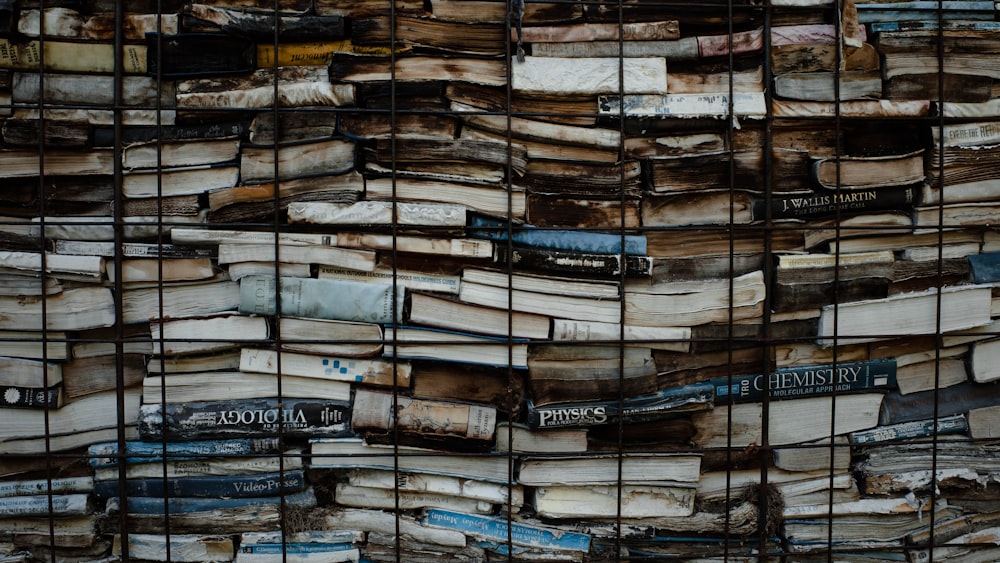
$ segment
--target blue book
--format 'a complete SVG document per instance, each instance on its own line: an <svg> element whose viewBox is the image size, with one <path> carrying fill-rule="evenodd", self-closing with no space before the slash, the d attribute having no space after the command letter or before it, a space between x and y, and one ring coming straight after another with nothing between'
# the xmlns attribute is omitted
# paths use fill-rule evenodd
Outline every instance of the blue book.
<svg viewBox="0 0 1000 563"><path fill-rule="evenodd" d="M318 553L335 553L356 550L356 548L351 544L305 543L301 542L286 542L285 544L277 543L267 543L249 544L241 545L238 552L246 554L258 554L281 555L282 553L293 554Z"/></svg>
<svg viewBox="0 0 1000 563"><path fill-rule="evenodd" d="M509 526L506 518L469 514L440 509L428 509L422 521L425 525L455 530L488 542L492 541L504 545L508 540L508 533L513 544L534 548L567 551L588 552L590 547L590 535L513 522Z"/></svg>
<svg viewBox="0 0 1000 563"><path fill-rule="evenodd" d="M940 27L937 19L932 20L904 21L896 21L874 22L870 24L872 33L919 30L936 30ZM944 21L944 30L1000 30L1000 21L989 21L982 20L978 21Z"/></svg>
<svg viewBox="0 0 1000 563"><path fill-rule="evenodd" d="M939 5L946 20L994 20L994 2L959 0L918 0L906 2L870 3L856 4L859 23L866 24L878 22L885 22L930 20L937 21Z"/></svg>
<svg viewBox="0 0 1000 563"><path fill-rule="evenodd" d="M262 509L271 508L276 510L281 506L282 496L271 496L267 497L235 498L210 498L178 497L166 499L159 497L127 497L128 514L141 514L160 515L168 513L175 514L246 509ZM301 492L284 496L287 506L307 509L316 506L316 499L312 489L308 488ZM106 510L109 513L119 512L122 504L119 497L109 497Z"/></svg>
<svg viewBox="0 0 1000 563"><path fill-rule="evenodd" d="M285 495L304 490L307 486L303 469L286 471L282 473L277 472L241 475L213 475L182 477L129 479L125 480L126 494L130 497L216 497L239 498ZM119 494L119 481L96 481L93 488L94 495L101 498L110 498Z"/></svg>
<svg viewBox="0 0 1000 563"><path fill-rule="evenodd" d="M1000 252L989 252L987 253L976 254L967 256L968 263L969 262L974 283L988 283L1000 281Z"/></svg>
<svg viewBox="0 0 1000 563"><path fill-rule="evenodd" d="M180 442L126 441L125 446L125 463L159 462L163 460L165 452L167 459L201 459L215 457L235 457L278 452L279 442L276 438L236 438L224 440L207 440ZM102 467L117 465L119 450L117 442L105 442L91 445L88 450L91 466Z"/></svg>
<svg viewBox="0 0 1000 563"><path fill-rule="evenodd" d="M609 233L563 229L544 229L526 224L514 226L510 239L516 244L533 247L605 254L621 254L623 239L625 254L641 256L646 255L646 239L644 235L621 235L614 233ZM508 241L507 224L504 220L477 214L470 214L468 236L498 241Z"/></svg>

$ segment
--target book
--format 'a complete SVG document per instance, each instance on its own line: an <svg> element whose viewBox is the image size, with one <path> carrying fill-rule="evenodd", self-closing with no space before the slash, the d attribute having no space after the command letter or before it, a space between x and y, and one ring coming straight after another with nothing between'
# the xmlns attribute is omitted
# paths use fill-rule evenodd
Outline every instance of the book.
<svg viewBox="0 0 1000 563"><path fill-rule="evenodd" d="M13 357L0 357L0 408L37 408L44 409L59 408L63 403L62 381L63 382L61 364Z"/></svg>
<svg viewBox="0 0 1000 563"><path fill-rule="evenodd" d="M990 291L982 286L971 285L947 287L895 295L882 299L828 305L822 309L817 342L824 346L840 344L875 341L888 338L894 334L910 335L931 333L936 331L947 332L982 326L991 322L988 318ZM939 310L938 299L942 302Z"/></svg>
<svg viewBox="0 0 1000 563"><path fill-rule="evenodd" d="M432 438L451 436L465 439L493 441L496 424L496 409L485 405L453 403L407 397L381 391L358 388L354 394L351 425L352 430L358 433L373 431L380 433L393 432L408 434L427 435Z"/></svg>
<svg viewBox="0 0 1000 563"><path fill-rule="evenodd" d="M185 561L215 561L233 558L235 551L234 541L231 537L219 535L173 534L168 536L162 535L135 533L128 533L124 539L121 534L115 534L111 553L118 558L126 552L130 557L146 559L155 561L163 559L167 553L171 554L170 558L181 558Z"/></svg>
<svg viewBox="0 0 1000 563"><path fill-rule="evenodd" d="M998 386L996 382L982 384L969 381L952 386L907 394L891 393L886 395L879 421L879 425L886 425L903 423L961 414L973 409L991 406L995 404L990 395Z"/></svg>
<svg viewBox="0 0 1000 563"><path fill-rule="evenodd" d="M547 403L537 406L529 401L526 406L526 422L531 429L567 427L573 428L603 425L612 425L619 422L628 424L671 417L676 414L709 409L715 396L712 384L700 383L669 388L643 395L627 396L622 401L614 400Z"/></svg>
<svg viewBox="0 0 1000 563"><path fill-rule="evenodd" d="M275 278L271 276L247 276L240 281L240 312L244 314L273 315L277 312L276 296L280 293L280 315L300 317L378 323L387 323L402 317L404 294L391 284L307 278ZM324 298L332 292L343 297L335 303Z"/></svg>
<svg viewBox="0 0 1000 563"><path fill-rule="evenodd" d="M519 507L524 504L524 488L513 484L509 486L462 478L424 473L404 473L396 474L392 471L376 469L361 469L348 469L344 473L347 483L360 488L377 489L392 491L397 489L401 491L438 494L495 504L508 504Z"/></svg>
<svg viewBox="0 0 1000 563"><path fill-rule="evenodd" d="M140 391L134 387L121 391L125 404L125 410L119 415L117 411L117 397L115 391L107 391L90 395L68 403L59 409L44 410L36 409L19 409L6 411L4 428L0 432L0 452L6 442L24 438L36 438L47 435L51 436L70 435L89 431L106 429L135 423ZM80 439L88 438L81 434ZM76 445L86 445L88 442Z"/></svg>
<svg viewBox="0 0 1000 563"><path fill-rule="evenodd" d="M535 508L539 517L561 519L606 518L630 518L688 516L694 512L695 492L694 487L634 485L622 485L620 501L617 486L600 486L540 486L535 489Z"/></svg>
<svg viewBox="0 0 1000 563"><path fill-rule="evenodd" d="M665 94L667 90L667 76L665 60L653 58L629 58L624 60L620 70L618 61L598 57L565 59L553 57L525 57L523 61L513 60L511 66L511 87L514 92L550 96L584 94L591 95L621 92L632 94L644 93L653 94ZM619 71L624 73L624 86L619 83Z"/></svg>
<svg viewBox="0 0 1000 563"><path fill-rule="evenodd" d="M770 402L768 410L768 440L773 445L795 444L828 437L831 433L838 435L869 429L888 422L880 419L880 412L883 402L883 395L879 393L865 393L838 397L814 397ZM693 439L701 447L741 447L751 443L761 443L762 403L742 403L729 406L718 406L713 410L706 413L696 413L691 420L699 431ZM836 403L835 413L832 408L834 399ZM786 422L794 419L793 425Z"/></svg>
<svg viewBox="0 0 1000 563"><path fill-rule="evenodd" d="M303 468L302 451L298 448L291 448L282 456L277 455L229 457L209 457L188 459L180 458L168 460L129 463L125 465L127 479L163 479L165 475L169 478L208 476L246 475L264 473L279 473L283 471L291 471ZM114 482L120 479L119 468L115 466L94 468L95 481L107 481Z"/></svg>
<svg viewBox="0 0 1000 563"><path fill-rule="evenodd" d="M281 431L287 437L324 435L329 436L350 435L350 406L348 402L335 400L286 399L281 403L276 399L260 398L255 399L158 404L146 404L137 409L140 436L145 440L166 440L170 441L214 438L247 437L269 437Z"/></svg>
<svg viewBox="0 0 1000 563"><path fill-rule="evenodd" d="M440 451L404 446L389 446L369 445L359 438L313 438L309 440L311 457L308 466L314 469L333 468L342 469L363 468L442 475L501 484L510 482L510 467L507 457L489 454L451 453L444 455Z"/></svg>
<svg viewBox="0 0 1000 563"><path fill-rule="evenodd" d="M731 377L719 377L711 379L715 389L716 401L723 402L761 401L767 399L796 398L830 393L867 392L878 389L890 390L896 387L896 362L892 359L861 362L845 362L840 364L793 367L776 370L766 377L762 375L735 375Z"/></svg>
<svg viewBox="0 0 1000 563"><path fill-rule="evenodd" d="M852 444L863 445L877 443L924 438L930 438L935 435L962 434L968 432L968 421L964 415L954 415L939 418L936 422L932 420L920 420L895 424L878 426L870 430L854 432L849 435Z"/></svg>
<svg viewBox="0 0 1000 563"><path fill-rule="evenodd" d="M421 521L427 526L460 531L482 540L500 543L510 541L514 544L559 552L559 551L588 552L591 538L588 534L571 532L494 517L466 514L437 509L426 510Z"/></svg>
<svg viewBox="0 0 1000 563"><path fill-rule="evenodd" d="M76 476L74 477L59 477L51 479L22 480L4 481L0 482L0 497L10 497L46 495L50 493L58 494L86 493L93 489L94 484L92 476Z"/></svg>
<svg viewBox="0 0 1000 563"><path fill-rule="evenodd" d="M309 105L337 107L354 103L354 85L330 83L328 68L321 66L284 66L276 68L260 68L245 75L235 76L229 79L209 78L190 78L178 80L176 84L176 107L181 108L267 108L276 105L286 107ZM252 162L263 175L266 171L260 170L261 160L269 158L266 154L255 151L257 157ZM316 154L315 148L323 148L319 146L305 149L307 154ZM291 149L292 153L301 152L303 149Z"/></svg>
<svg viewBox="0 0 1000 563"><path fill-rule="evenodd" d="M93 509L89 494L84 493L76 494L60 494L24 495L0 497L0 517L7 518L14 518L28 516L42 516L52 514L56 514L64 516L81 516L90 513ZM48 508L52 502L52 509Z"/></svg>
<svg viewBox="0 0 1000 563"><path fill-rule="evenodd" d="M150 497L127 497L127 514L156 514L162 516L168 509L170 514L198 513L218 510L255 508L260 509L267 506L285 503L289 506L298 507L307 509L315 506L316 499L311 487L302 491L288 495L264 497L224 498L174 497L170 498ZM119 497L112 497L107 500L107 512L113 514L119 513L122 509L126 508Z"/></svg>
<svg viewBox="0 0 1000 563"><path fill-rule="evenodd" d="M580 485L637 484L652 484L697 483L700 471L700 456L695 454L651 454L625 453L621 457L610 455L579 457L525 457L521 459L518 474L518 482L525 486ZM617 473L616 467L621 467L621 474Z"/></svg>
<svg viewBox="0 0 1000 563"><path fill-rule="evenodd" d="M404 362L393 363L378 359L367 359L306 354L261 349L243 348L240 354L239 371L246 374L261 373L316 380L315 385L322 386L321 381L328 380L378 386L409 386L412 370L411 366Z"/></svg>
<svg viewBox="0 0 1000 563"><path fill-rule="evenodd" d="M233 498L288 495L301 491L307 486L304 473L300 468L283 472L240 475L178 477L165 480L161 478L125 479L125 492L130 497L216 497ZM93 493L97 498L110 498L120 494L119 481L99 481L94 484Z"/></svg>
<svg viewBox="0 0 1000 563"><path fill-rule="evenodd" d="M643 280L630 280L626 282L624 298L624 323L642 326L691 326L713 322L726 322L757 317L761 315L765 291L762 271L755 271L732 279L689 282L665 282L653 283Z"/></svg>
<svg viewBox="0 0 1000 563"><path fill-rule="evenodd" d="M142 382L145 404L183 404L191 402L218 401L279 397L284 399L301 398L336 401L350 401L352 387L347 382L281 374L280 378L275 375L237 371L233 372L207 372L178 373L163 375L148 375Z"/></svg>
<svg viewBox="0 0 1000 563"><path fill-rule="evenodd" d="M545 339L549 337L551 320L547 316L524 312L512 312L502 309L472 305L455 299L438 296L431 293L411 292L408 297L409 308L406 317L409 323L450 330L468 330L493 336L508 336L520 339L526 338ZM476 319L474 327L469 326L469 319Z"/></svg>
<svg viewBox="0 0 1000 563"><path fill-rule="evenodd" d="M556 453L587 452L587 431L583 429L564 428L560 429L533 429L525 424L498 422L496 430L496 450L500 452L529 453Z"/></svg>
<svg viewBox="0 0 1000 563"><path fill-rule="evenodd" d="M651 274L653 267L653 259L643 256L626 256L622 267L623 258L618 255L567 251L519 246L509 247L502 245L495 245L493 260L499 264L510 264L516 268L562 276L575 274L590 275L619 276L623 269L626 276L646 276Z"/></svg>
<svg viewBox="0 0 1000 563"><path fill-rule="evenodd" d="M504 221L484 215L472 214L469 219L469 235L498 241L511 240L513 243L531 247L610 254L621 254L624 243L624 255L646 255L646 238L642 235L625 235L624 239L620 235L593 231L578 230L540 229L530 225L509 225Z"/></svg>
<svg viewBox="0 0 1000 563"><path fill-rule="evenodd" d="M245 341L254 342L268 339L270 332L266 319L262 317L250 317L224 312L194 318L162 319L150 322L150 335L153 355L177 355L216 352L238 347ZM235 336L238 340L219 339L219 335L226 335L231 338Z"/></svg>
<svg viewBox="0 0 1000 563"><path fill-rule="evenodd" d="M390 202L374 200L358 202L353 204L333 204L318 202L293 202L288 205L288 218L291 223L349 225L388 225L395 224L413 226L464 227L469 208L463 205L438 203L408 202Z"/></svg>
<svg viewBox="0 0 1000 563"><path fill-rule="evenodd" d="M514 369L526 369L528 365L528 344L526 340L474 334L413 326L391 326L384 326L385 340L383 351L384 356L395 359L432 360L447 361L492 366L509 366Z"/></svg>
<svg viewBox="0 0 1000 563"><path fill-rule="evenodd" d="M459 291L459 299L466 302L483 306L504 309L509 308L515 311L539 313L554 317L591 321L615 323L621 322L621 307L619 298L572 296L523 290L473 282L463 278Z"/></svg>
<svg viewBox="0 0 1000 563"><path fill-rule="evenodd" d="M117 465L119 456L124 455L124 461L128 464L160 461L168 458L183 459L193 459L271 453L278 451L278 442L276 438L251 439L247 438L234 438L225 440L203 440L183 442L156 442L126 441L124 454L121 453L117 442L109 442L92 444L87 449L90 464L95 467L110 466Z"/></svg>

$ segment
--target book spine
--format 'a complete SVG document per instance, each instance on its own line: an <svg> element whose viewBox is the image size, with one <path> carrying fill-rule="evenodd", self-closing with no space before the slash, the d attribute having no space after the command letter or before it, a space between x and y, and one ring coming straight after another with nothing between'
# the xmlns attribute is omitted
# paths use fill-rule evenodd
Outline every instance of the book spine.
<svg viewBox="0 0 1000 563"><path fill-rule="evenodd" d="M92 507L89 501L90 494L79 494L49 495L12 496L0 498L0 518L8 518L28 516L81 516L90 513ZM51 510L49 505L50 497L52 505Z"/></svg>
<svg viewBox="0 0 1000 563"><path fill-rule="evenodd" d="M857 445L887 442L906 439L931 437L935 434L961 434L968 431L968 422L964 415L957 415L938 419L936 424L931 420L924 420L877 427L869 430L860 431L849 434L851 443Z"/></svg>
<svg viewBox="0 0 1000 563"><path fill-rule="evenodd" d="M58 408L62 403L62 383L48 388L39 387L5 386L0 385L0 408L24 408L41 409Z"/></svg>
<svg viewBox="0 0 1000 563"><path fill-rule="evenodd" d="M512 543L538 548L565 551L575 551L588 552L590 545L590 536L586 534L547 529L513 522L509 525L506 519L475 515L438 509L428 509L425 514L423 521L425 525L455 530L477 537L500 542L506 542L509 534Z"/></svg>
<svg viewBox="0 0 1000 563"><path fill-rule="evenodd" d="M339 554L343 553L346 557L352 551L357 552L357 548L350 544L309 543L287 542L283 544L279 543L265 543L241 545L238 553L243 554L260 554L281 555L282 553L295 554L319 553L330 554ZM351 559L332 559L327 561L347 561Z"/></svg>
<svg viewBox="0 0 1000 563"><path fill-rule="evenodd" d="M555 229L543 229L527 228L518 226L511 235L511 240L516 244L525 246L592 253L616 255L622 253L622 240L624 240L624 253L628 255L646 255L646 238L642 235L626 235L622 237L616 234ZM482 216L472 215L469 222L469 236L501 241L508 241L507 226L506 222Z"/></svg>
<svg viewBox="0 0 1000 563"><path fill-rule="evenodd" d="M808 194L773 195L770 201L771 219L795 219L832 217L838 215L854 215L890 211L910 211L917 203L920 193L919 186L901 186L837 191L821 190ZM754 220L764 220L767 214L767 201L761 198L754 198L753 203L752 216Z"/></svg>
<svg viewBox="0 0 1000 563"><path fill-rule="evenodd" d="M619 404L617 400L552 404L536 407L530 401L527 405L526 423L533 429L544 428L565 428L597 426L617 423L620 418L625 424L659 419L702 406L707 409L714 399L714 386L710 383L704 382L667 389L655 393L625 399Z"/></svg>
<svg viewBox="0 0 1000 563"><path fill-rule="evenodd" d="M160 442L126 441L126 463L162 462L164 453L169 457L188 459L211 457L237 457L255 454L276 452L280 446L277 438L269 438L243 439L236 438L227 440L204 440L189 442L177 442L166 444ZM91 445L87 450L91 465L95 467L113 466L118 464L117 456L119 452L117 441Z"/></svg>
<svg viewBox="0 0 1000 563"><path fill-rule="evenodd" d="M228 499L224 498L210 498L176 497L167 499L154 497L127 497L128 514L146 514L163 515L167 509L170 514L180 514L221 510L260 509L272 508L276 510L285 502L287 506L306 509L311 508L316 505L316 499L311 488L291 495L279 496ZM122 503L119 497L110 497L107 503L107 513L117 512L121 509Z"/></svg>
<svg viewBox="0 0 1000 563"><path fill-rule="evenodd" d="M617 255L569 252L552 249L522 247L510 248L497 244L494 255L494 261L501 264L511 264L521 268L563 273L572 273L602 275L621 275L621 257ZM652 260L646 256L627 255L625 262L625 276L649 276L652 270Z"/></svg>
<svg viewBox="0 0 1000 563"><path fill-rule="evenodd" d="M149 73L158 73L165 78L182 78L236 74L248 74L256 69L256 44L249 38L226 34L194 33L184 33L169 36L149 33L146 38L147 45L145 65ZM212 57L205 57L206 52L212 53Z"/></svg>
<svg viewBox="0 0 1000 563"><path fill-rule="evenodd" d="M394 314L399 322L402 318L404 292L398 291L394 292L391 284L308 278L284 278L280 279L281 315L334 320L342 320L375 323L392 323ZM239 311L244 314L273 315L276 311L276 284L274 276L255 276L244 277L240 282L240 300ZM330 299L330 295L337 295L338 299Z"/></svg>
<svg viewBox="0 0 1000 563"><path fill-rule="evenodd" d="M723 404L730 402L760 402L766 399L798 398L848 392L866 392L876 390L888 390L896 387L896 361L891 359L829 365L794 367L775 371L766 377L762 374L736 375L732 377L718 377L710 380L715 389L716 403Z"/></svg>
<svg viewBox="0 0 1000 563"><path fill-rule="evenodd" d="M437 437L451 436L476 440L492 440L495 431L496 421L496 409L490 406L395 397L390 393L377 392L365 389L358 389L355 396L353 414L351 423L354 430L392 430L394 426L403 432L427 433Z"/></svg>
<svg viewBox="0 0 1000 563"><path fill-rule="evenodd" d="M1000 396L1000 382L985 384L965 382L936 390L921 391L904 395L896 392L888 393L884 398L878 423L883 426L928 419L951 416L967 412L973 409L995 405L995 397Z"/></svg>
<svg viewBox="0 0 1000 563"><path fill-rule="evenodd" d="M302 491L307 486L303 470L293 470L282 473L267 473L251 475L206 476L170 478L166 480L159 478L126 479L126 492L131 497L211 497L240 498L283 495ZM119 482L115 481L99 481L94 484L93 491L94 495L100 498L110 498L119 494Z"/></svg>
<svg viewBox="0 0 1000 563"><path fill-rule="evenodd" d="M286 437L343 437L352 435L350 428L351 409L350 402L300 399L284 399L279 407L279 400L275 398L229 401L176 403L163 405L155 404L141 405L139 414L138 427L140 437L145 440L188 440L206 438L252 437L269 437L281 430Z"/></svg>
<svg viewBox="0 0 1000 563"><path fill-rule="evenodd" d="M989 252L967 256L974 283L978 284L989 283L1000 281L1000 252Z"/></svg>
<svg viewBox="0 0 1000 563"><path fill-rule="evenodd" d="M51 479L0 481L0 498L18 496L47 495L50 491L55 494L62 494L89 491L93 488L93 479L89 476L82 476Z"/></svg>

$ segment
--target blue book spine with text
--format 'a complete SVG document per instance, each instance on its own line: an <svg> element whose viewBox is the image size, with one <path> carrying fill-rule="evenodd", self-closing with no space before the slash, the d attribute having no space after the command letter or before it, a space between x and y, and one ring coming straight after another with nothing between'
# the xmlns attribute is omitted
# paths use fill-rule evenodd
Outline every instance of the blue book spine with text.
<svg viewBox="0 0 1000 563"><path fill-rule="evenodd" d="M307 487L303 470L290 470L283 473L269 473L240 475L177 477L164 479L158 478L126 479L126 494L132 497L216 497L239 498L273 496L301 491ZM97 481L93 489L94 495L100 498L109 498L119 494L119 481Z"/></svg>
<svg viewBox="0 0 1000 563"><path fill-rule="evenodd" d="M511 522L509 526L507 520L503 518L469 514L440 509L428 509L425 514L423 523L430 526L455 530L477 538L499 542L507 542L509 533L512 543L530 547L566 551L588 552L590 545L590 535Z"/></svg>
<svg viewBox="0 0 1000 563"><path fill-rule="evenodd" d="M306 543L296 542L286 542L284 545L280 543L272 543L252 544L242 545L239 549L239 553L279 555L283 553L292 554L319 553L335 553L349 551L357 549L351 544Z"/></svg>
<svg viewBox="0 0 1000 563"><path fill-rule="evenodd" d="M534 247L606 254L622 254L622 244L624 240L624 254L641 256L646 254L646 238L642 235L628 235L622 236L616 233L592 232L572 230L538 228L531 225L519 225L514 228L510 238L515 244ZM502 220L479 215L471 215L470 220L469 236L499 241L508 241L507 223Z"/></svg>
<svg viewBox="0 0 1000 563"><path fill-rule="evenodd" d="M276 438L237 438L222 440L204 440L168 443L152 441L126 441L125 446L125 463L138 463L162 461L164 454L171 459L191 459L213 457L236 457L257 454L278 452L279 442ZM90 464L95 467L113 466L118 463L119 448L117 442L105 442L92 445L88 448Z"/></svg>
<svg viewBox="0 0 1000 563"><path fill-rule="evenodd" d="M221 510L258 509L271 508L277 510L281 504L282 496L270 496L266 497L238 498L209 498L179 497L166 499L159 497L127 497L129 514L165 514L169 510L170 514L194 513ZM316 504L316 498L311 488L298 493L284 496L287 505L300 508L313 508ZM122 504L119 497L110 497L107 502L107 513L117 513L121 508Z"/></svg>

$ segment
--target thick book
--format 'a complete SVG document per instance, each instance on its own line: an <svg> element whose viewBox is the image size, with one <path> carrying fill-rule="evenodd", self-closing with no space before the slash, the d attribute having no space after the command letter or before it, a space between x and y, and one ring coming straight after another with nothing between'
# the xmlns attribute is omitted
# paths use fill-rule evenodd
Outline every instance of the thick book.
<svg viewBox="0 0 1000 563"><path fill-rule="evenodd" d="M859 362L846 362L834 365L798 366L776 370L767 376L760 374L736 374L712 379L717 401L721 403L736 402L759 402L767 399L796 398L821 395L855 392L870 392L874 390L890 390L896 388L896 362L893 358Z"/></svg>
<svg viewBox="0 0 1000 563"><path fill-rule="evenodd" d="M287 437L325 436L329 437L350 436L350 404L345 401L332 401L300 399L286 399L279 403L278 399L264 398L233 401L192 402L160 405L156 404L142 405L139 410L139 433L143 440L183 440L238 437L270 437L282 434Z"/></svg>
<svg viewBox="0 0 1000 563"><path fill-rule="evenodd" d="M503 367L509 366L514 369L528 369L528 340L519 338L515 339L413 326L397 326L385 325L384 330L386 340L383 354L388 358L423 360L434 360Z"/></svg>
<svg viewBox="0 0 1000 563"><path fill-rule="evenodd" d="M515 545L561 552L566 551L587 553L590 548L591 535L512 521L508 522L507 518L467 514L437 509L430 509L425 512L422 523L428 526L458 531L487 542L505 543L509 540Z"/></svg>
<svg viewBox="0 0 1000 563"><path fill-rule="evenodd" d="M654 420L686 412L710 409L714 398L714 386L707 382L664 389L654 393L626 398L621 401L611 400L564 403L554 403L538 406L529 401L526 407L526 422L532 429L545 428L575 428L615 424L620 421L626 424Z"/></svg>
<svg viewBox="0 0 1000 563"><path fill-rule="evenodd" d="M88 493L74 493L70 494L55 494L51 495L45 494L0 497L0 518L14 518L28 516L81 516L91 513L94 508ZM50 509L50 499L52 504Z"/></svg>
<svg viewBox="0 0 1000 563"><path fill-rule="evenodd" d="M358 388L354 397L351 426L355 432L373 431L378 432L391 432L395 430L401 433L427 434L433 437L453 437L477 440L493 440L496 426L496 409L488 405L469 404L412 398L387 392Z"/></svg>
<svg viewBox="0 0 1000 563"><path fill-rule="evenodd" d="M303 470L299 469L275 473L265 473L242 475L202 476L164 478L125 479L125 492L130 497L213 497L234 498L288 495L304 490L307 485ZM115 480L94 482L93 494L100 498L109 498L120 494L119 482Z"/></svg>

